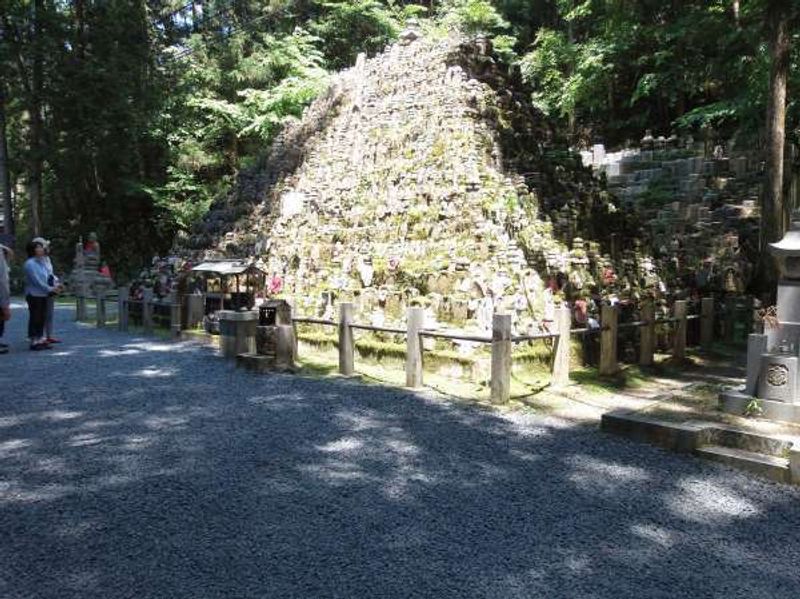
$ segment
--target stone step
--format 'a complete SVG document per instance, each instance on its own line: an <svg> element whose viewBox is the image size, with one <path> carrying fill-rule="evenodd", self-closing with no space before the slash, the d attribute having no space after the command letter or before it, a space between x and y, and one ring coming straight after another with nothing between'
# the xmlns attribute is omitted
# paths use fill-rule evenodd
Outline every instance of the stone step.
<svg viewBox="0 0 800 599"><path fill-rule="evenodd" d="M789 449L795 444L800 445L795 439L776 436L768 436L716 423L707 428L705 434L705 444L743 450L769 456L782 457L788 454ZM693 420L687 424L695 424Z"/></svg>
<svg viewBox="0 0 800 599"><path fill-rule="evenodd" d="M649 443L660 446L673 451L689 453L695 450L703 443L703 435L706 428L705 423L678 423L659 420L624 410L604 413L601 418L601 431L619 435L635 440Z"/></svg>
<svg viewBox="0 0 800 599"><path fill-rule="evenodd" d="M715 461L739 469L748 471L763 477L776 481L786 483L790 483L790 468L788 459L735 448L713 445L699 447L695 452L699 457Z"/></svg>
<svg viewBox="0 0 800 599"><path fill-rule="evenodd" d="M267 372L273 370L275 367L275 359L267 356L251 353L244 353L236 355L236 363L237 367L242 367L248 370L256 372Z"/></svg>

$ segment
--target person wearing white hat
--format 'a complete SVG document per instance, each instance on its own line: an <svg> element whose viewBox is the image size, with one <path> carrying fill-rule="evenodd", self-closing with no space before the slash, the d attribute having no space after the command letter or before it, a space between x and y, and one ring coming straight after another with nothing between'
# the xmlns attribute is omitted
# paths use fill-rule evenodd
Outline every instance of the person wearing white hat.
<svg viewBox="0 0 800 599"><path fill-rule="evenodd" d="M45 254L43 258L43 262L47 270L48 276L48 284L59 289L61 284L60 279L55 275L50 255L50 241L41 237L35 237L32 242L41 244L44 248ZM45 324L45 341L49 344L60 343L61 341L53 336L54 306L55 308L55 295L52 294L47 297L47 304Z"/></svg>

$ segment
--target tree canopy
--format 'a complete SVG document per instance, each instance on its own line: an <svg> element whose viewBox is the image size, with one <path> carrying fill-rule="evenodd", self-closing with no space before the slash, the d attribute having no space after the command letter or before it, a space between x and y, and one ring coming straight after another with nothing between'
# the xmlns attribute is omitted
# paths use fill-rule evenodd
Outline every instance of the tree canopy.
<svg viewBox="0 0 800 599"><path fill-rule="evenodd" d="M440 30L459 28L468 34L490 36L499 55L517 68L530 87L532 101L567 131L574 146L601 140L612 146L640 138L646 128L666 134L675 130L765 143L771 65L769 16L776 0L728 0L669 2L649 0L421 0L417 3L394 0L131 0L0 0L0 111L5 154L0 153L13 195L18 234L42 232L67 249L78 236L95 230L106 243L108 259L128 273L150 255L167 250L175 236L204 215L214 198L232 184L237 172L262 160L266 148L286 121L298 118L307 104L326 87L330 73L353 64L358 53L375 54L396 38L411 17ZM790 143L800 144L800 49L798 27L790 27L786 135ZM800 1L782 2L784 18L796 25Z"/></svg>

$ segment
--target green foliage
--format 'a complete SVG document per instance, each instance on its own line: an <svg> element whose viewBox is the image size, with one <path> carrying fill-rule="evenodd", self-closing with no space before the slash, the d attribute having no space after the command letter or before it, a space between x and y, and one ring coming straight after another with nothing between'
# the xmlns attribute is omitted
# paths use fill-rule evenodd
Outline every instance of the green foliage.
<svg viewBox="0 0 800 599"><path fill-rule="evenodd" d="M190 68L176 73L177 87L165 107L163 128L168 128L177 113L182 124L169 132L166 139L173 165L167 167L164 184L145 187L156 206L167 215L175 229L186 230L203 217L215 196L231 183L233 175L252 154L267 146L286 121L300 116L304 108L325 88L328 76L319 46L320 39L298 28L288 34L257 33L235 35L221 53L206 45L200 36L194 36L190 43L198 50L188 59ZM236 65L226 69L225 64Z"/></svg>
<svg viewBox="0 0 800 599"><path fill-rule="evenodd" d="M162 210L179 229L188 230L195 224L201 220L208 210L213 200L212 190L198 182L191 173L176 167L170 167L168 171L169 181L164 185L157 188L143 187L142 189L151 196L155 206Z"/></svg>
<svg viewBox="0 0 800 599"><path fill-rule="evenodd" d="M745 407L743 414L746 417L758 417L763 415L763 409L761 400L757 398L752 398Z"/></svg>
<svg viewBox="0 0 800 599"><path fill-rule="evenodd" d="M508 30L510 26L489 0L445 0L440 6L440 21L445 28L462 31L470 35L481 34L496 34Z"/></svg>
<svg viewBox="0 0 800 599"><path fill-rule="evenodd" d="M520 62L523 77L537 88L533 96L534 103L547 114L553 114L563 117L575 115L578 106L591 110L601 105L610 67L606 60L608 50L601 40L591 40L581 44L571 43L563 32L546 29L542 29L535 40L534 49L523 57Z"/></svg>
<svg viewBox="0 0 800 599"><path fill-rule="evenodd" d="M41 165L45 234L54 238L56 255L64 264L78 235L99 232L107 258L120 269L134 268L154 253L166 251L177 233L191 227L232 183L240 170L260 161L274 136L325 88L331 71L352 65L359 53L376 54L395 38L411 17L426 17L422 30L441 33L456 29L470 35L488 35L502 61L518 64L523 78L532 85L534 104L584 137L600 135L608 144L640 137L646 127L665 134L674 127L719 137L737 132L755 137L763 130L770 62L765 24L766 1L741 2L737 17L729 0L602 2L595 0L442 0L419 5L397 0L206 0L201 6L170 0L133 0L129 2L47 2L32 0L5 0L1 13L0 59L9 150L8 167L13 183L23 183L36 163ZM787 134L800 143L800 40L794 39L788 98ZM15 202L22 236L30 227L29 198L23 190ZM420 158L435 164L445 159L451 139L442 137ZM42 116L42 136L34 140L31 115ZM650 196L654 207L663 201L657 185ZM415 227L412 235L423 235L423 227ZM791 32L797 39L796 17Z"/></svg>
<svg viewBox="0 0 800 599"><path fill-rule="evenodd" d="M662 207L675 200L674 192L668 185L668 180L659 178L650 182L646 191L641 195L640 202L642 207L654 209Z"/></svg>
<svg viewBox="0 0 800 599"><path fill-rule="evenodd" d="M739 111L739 106L735 103L728 100L720 100L722 101L712 103L694 108L683 115L676 119L676 124L680 127L686 129L703 129L709 127L717 127L737 118Z"/></svg>
<svg viewBox="0 0 800 599"><path fill-rule="evenodd" d="M520 61L523 77L534 86L533 101L548 114L580 123L585 128L597 131L609 141L639 138L646 127L667 133L674 125L694 132L712 127L727 136L738 130L752 135L762 126L768 84L769 62L764 24L765 4L760 2L742 3L738 21L728 0L667 3L644 0L631 3L560 0L554 4L555 13L543 18L533 36L533 45ZM798 122L798 110L789 101L789 124ZM800 54L796 43L792 63L800 64Z"/></svg>
<svg viewBox="0 0 800 599"><path fill-rule="evenodd" d="M518 43L518 39L512 35L500 34L502 35L497 35L492 38L493 46L495 52L506 64L513 64L518 58L516 51L516 47Z"/></svg>
<svg viewBox="0 0 800 599"><path fill-rule="evenodd" d="M344 0L336 2L326 2L321 5L325 11L319 20L311 25L311 29L323 42L326 57L331 67L337 69L347 67L354 63L358 52L364 52L372 56L398 35L403 17L418 11L419 7L413 8L406 13L396 9L394 3L383 3L376 0Z"/></svg>
<svg viewBox="0 0 800 599"><path fill-rule="evenodd" d="M535 41L535 49L523 57L520 64L523 77L537 88L532 99L538 108L547 114L557 113L565 117L574 106L574 98L566 96L565 91L570 70L575 61L575 54L565 35L561 32L548 29L541 29Z"/></svg>

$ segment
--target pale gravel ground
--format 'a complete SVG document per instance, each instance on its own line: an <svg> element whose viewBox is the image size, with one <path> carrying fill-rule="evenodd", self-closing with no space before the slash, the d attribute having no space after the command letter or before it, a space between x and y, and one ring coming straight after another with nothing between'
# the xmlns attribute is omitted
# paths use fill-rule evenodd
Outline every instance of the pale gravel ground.
<svg viewBox="0 0 800 599"><path fill-rule="evenodd" d="M600 434L596 429L528 413L501 415L416 394L335 379L317 380L287 376L255 376L236 371L209 350L73 325L68 308L59 308L59 331L68 342L54 352L29 353L21 339L26 314L19 308L5 338L14 344L14 353L0 357L0 598L194 598L563 597L567 598L718 597L797 598L800 594L800 495L798 489L753 479L728 469Z"/></svg>

